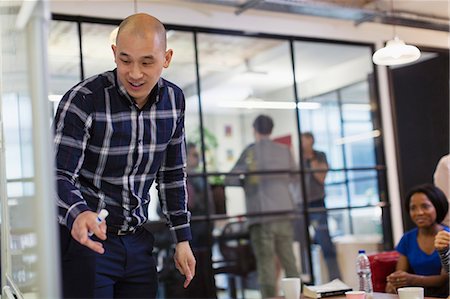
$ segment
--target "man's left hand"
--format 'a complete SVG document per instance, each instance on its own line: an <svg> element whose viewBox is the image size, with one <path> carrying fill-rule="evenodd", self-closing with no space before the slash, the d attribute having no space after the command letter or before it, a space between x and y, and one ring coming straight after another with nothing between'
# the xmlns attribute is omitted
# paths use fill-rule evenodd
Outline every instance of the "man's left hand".
<svg viewBox="0 0 450 299"><path fill-rule="evenodd" d="M174 258L176 268L178 269L181 274L185 276L184 288L187 288L189 284L195 275L195 269L196 261L191 249L188 241L184 241L177 244L176 246Z"/></svg>

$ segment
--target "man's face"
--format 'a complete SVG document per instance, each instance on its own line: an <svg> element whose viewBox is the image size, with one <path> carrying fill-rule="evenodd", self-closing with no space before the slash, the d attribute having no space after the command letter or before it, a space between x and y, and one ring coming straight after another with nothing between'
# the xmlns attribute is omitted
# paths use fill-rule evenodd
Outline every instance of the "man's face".
<svg viewBox="0 0 450 299"><path fill-rule="evenodd" d="M129 95L134 98L137 104L141 105L145 104L148 96L153 88L157 83L161 75L163 69L169 66L172 55L172 50L165 51L157 34L149 34L142 36L129 33L125 31L120 33L117 39L117 45L112 47L117 67L117 71L118 79L125 88Z"/></svg>
<svg viewBox="0 0 450 299"><path fill-rule="evenodd" d="M188 168L193 169L194 169L199 166L199 160L200 162L199 155L199 154L196 148L190 148L189 150L188 148L187 166Z"/></svg>
<svg viewBox="0 0 450 299"><path fill-rule="evenodd" d="M313 148L313 139L311 137L307 136L301 136L302 146L303 150L309 150Z"/></svg>

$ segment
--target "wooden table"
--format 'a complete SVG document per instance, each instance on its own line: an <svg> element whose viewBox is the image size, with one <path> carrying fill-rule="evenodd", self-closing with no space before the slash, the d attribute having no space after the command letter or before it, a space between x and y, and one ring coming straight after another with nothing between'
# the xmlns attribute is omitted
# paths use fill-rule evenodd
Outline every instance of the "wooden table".
<svg viewBox="0 0 450 299"><path fill-rule="evenodd" d="M399 298L398 295L394 294L380 293L374 293L373 295L373 299L397 299ZM345 295L338 295L340 296L325 297L325 299L327 298L334 299L342 299L346 298ZM270 299L284 299L284 296L281 296L272 298ZM430 297L424 297L424 299L438 299L440 298ZM302 295L301 295L300 299L310 299L309 297L305 297Z"/></svg>

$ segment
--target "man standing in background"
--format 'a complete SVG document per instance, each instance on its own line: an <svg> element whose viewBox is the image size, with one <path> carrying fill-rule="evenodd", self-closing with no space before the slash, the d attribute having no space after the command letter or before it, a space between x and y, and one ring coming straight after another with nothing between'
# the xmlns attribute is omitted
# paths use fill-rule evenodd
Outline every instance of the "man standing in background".
<svg viewBox="0 0 450 299"><path fill-rule="evenodd" d="M303 160L303 167L306 171L304 175L308 209L315 208L324 209L321 211L309 211L309 220L314 229L314 241L320 245L327 265L330 279L341 278L336 256L336 250L330 236L328 225L328 217L325 205L325 181L328 169L328 163L325 153L314 149L314 137L312 133L308 132L303 132L301 137Z"/></svg>
<svg viewBox="0 0 450 299"><path fill-rule="evenodd" d="M225 185L238 185L243 186L245 192L247 213L260 214L278 212L284 212L288 213L294 211L294 205L289 186L293 181L293 176L289 172L295 170L295 163L290 150L287 146L274 142L270 138L274 124L272 118L266 115L259 115L253 123L255 142L245 149L230 173L244 173L246 178L242 179L237 175L228 176L225 181ZM299 275L293 250L293 219L281 213L277 215L255 215L248 218L250 237L257 264L257 272L262 298L275 297L277 280L275 268L275 256L280 262L285 271L286 277L299 277ZM258 172L260 171L287 171L288 173L253 174L248 172Z"/></svg>

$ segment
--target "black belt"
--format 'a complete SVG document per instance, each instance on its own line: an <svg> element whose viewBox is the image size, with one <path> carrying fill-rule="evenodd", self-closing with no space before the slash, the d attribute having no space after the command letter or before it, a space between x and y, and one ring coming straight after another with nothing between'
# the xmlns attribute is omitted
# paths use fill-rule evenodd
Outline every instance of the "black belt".
<svg viewBox="0 0 450 299"><path fill-rule="evenodd" d="M113 227L109 226L107 228L107 233L117 235L119 236L128 235L134 234L141 230L143 228L140 226L136 227L127 229L128 230L123 230L117 227Z"/></svg>

